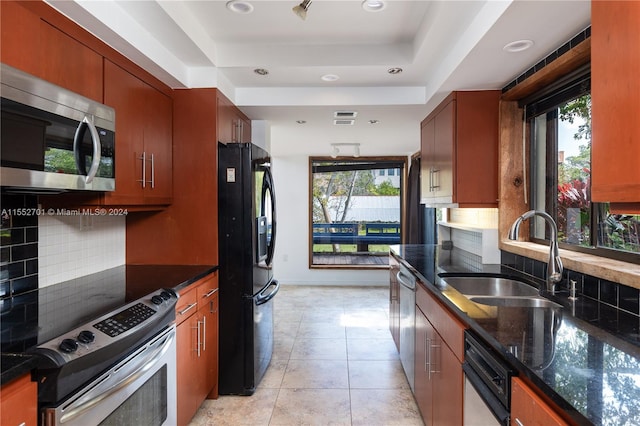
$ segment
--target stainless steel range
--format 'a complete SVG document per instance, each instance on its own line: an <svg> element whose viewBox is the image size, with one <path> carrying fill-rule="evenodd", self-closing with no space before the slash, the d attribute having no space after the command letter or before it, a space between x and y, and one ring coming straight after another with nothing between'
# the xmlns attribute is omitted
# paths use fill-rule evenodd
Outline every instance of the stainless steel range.
<svg viewBox="0 0 640 426"><path fill-rule="evenodd" d="M42 425L120 425L125 424L148 425L174 425L176 421L176 380L175 307L178 295L170 290L159 290L125 305L94 320L79 326L28 351L39 358L39 366L35 373L38 383L38 398Z"/></svg>

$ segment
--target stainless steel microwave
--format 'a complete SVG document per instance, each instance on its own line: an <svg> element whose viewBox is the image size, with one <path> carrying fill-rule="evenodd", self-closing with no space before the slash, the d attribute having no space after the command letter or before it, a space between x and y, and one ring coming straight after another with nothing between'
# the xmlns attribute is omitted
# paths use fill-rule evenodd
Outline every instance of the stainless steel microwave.
<svg viewBox="0 0 640 426"><path fill-rule="evenodd" d="M99 191L115 191L115 113L114 109L4 64L0 64L1 101L0 146L0 185L4 188L34 192L60 192L72 190Z"/></svg>

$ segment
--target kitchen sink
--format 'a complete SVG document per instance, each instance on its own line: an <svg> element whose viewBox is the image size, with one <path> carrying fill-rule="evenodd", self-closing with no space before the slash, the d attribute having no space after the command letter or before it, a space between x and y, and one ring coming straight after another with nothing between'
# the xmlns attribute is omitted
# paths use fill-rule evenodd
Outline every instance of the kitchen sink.
<svg viewBox="0 0 640 426"><path fill-rule="evenodd" d="M478 296L512 297L516 296L521 297L525 296L528 297L540 295L538 289L523 282L514 279L495 277L461 277L447 277L441 278L444 282L458 291L467 297Z"/></svg>
<svg viewBox="0 0 640 426"><path fill-rule="evenodd" d="M540 297L470 297L470 300L476 303L492 306L501 307L526 308L561 308L561 305L550 300Z"/></svg>

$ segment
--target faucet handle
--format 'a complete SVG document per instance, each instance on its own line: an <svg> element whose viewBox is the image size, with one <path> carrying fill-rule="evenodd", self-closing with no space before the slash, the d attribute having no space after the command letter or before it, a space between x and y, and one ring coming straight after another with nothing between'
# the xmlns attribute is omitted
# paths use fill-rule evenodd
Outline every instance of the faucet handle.
<svg viewBox="0 0 640 426"><path fill-rule="evenodd" d="M577 282L574 280L569 280L570 284L570 286L569 293L570 291L569 299L572 300L577 300L576 291L576 286Z"/></svg>

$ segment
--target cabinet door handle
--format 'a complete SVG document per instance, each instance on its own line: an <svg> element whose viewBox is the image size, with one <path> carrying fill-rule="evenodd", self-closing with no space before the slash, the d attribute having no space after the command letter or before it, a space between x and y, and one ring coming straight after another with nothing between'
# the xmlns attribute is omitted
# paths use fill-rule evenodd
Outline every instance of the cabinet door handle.
<svg viewBox="0 0 640 426"><path fill-rule="evenodd" d="M430 376L431 374L431 373L436 374L440 372L435 364L435 362L430 362ZM430 347L430 351L429 349L430 355L432 349L437 349L441 348L441 345L439 344L431 344ZM432 366L436 367L435 369L431 370L431 366ZM430 356L431 359L431 355Z"/></svg>
<svg viewBox="0 0 640 426"><path fill-rule="evenodd" d="M151 157L151 179L150 181L152 190L154 187L155 189L155 172L154 159L154 155L152 152Z"/></svg>
<svg viewBox="0 0 640 426"><path fill-rule="evenodd" d="M199 358L201 355L201 322L198 320L195 328L197 333L197 340L196 344L197 350L197 357Z"/></svg>
<svg viewBox="0 0 640 426"><path fill-rule="evenodd" d="M431 364L430 355L430 350L429 352L431 338L426 337L425 340L425 370L428 374L428 380L431 380L431 373L430 362Z"/></svg>
<svg viewBox="0 0 640 426"><path fill-rule="evenodd" d="M196 306L197 306L197 303L195 303L188 305L186 308L178 312L179 315L183 315L187 313L190 310Z"/></svg>
<svg viewBox="0 0 640 426"><path fill-rule="evenodd" d="M202 339L202 350L205 351L206 351L206 316L204 316L203 319L202 324L203 322Z"/></svg>
<svg viewBox="0 0 640 426"><path fill-rule="evenodd" d="M218 288L217 288L210 290L207 294L203 295L203 299L204 297L205 299L211 296L218 291Z"/></svg>
<svg viewBox="0 0 640 426"><path fill-rule="evenodd" d="M146 152L143 151L142 155L138 159L142 161L142 179L137 181L142 183L142 188L146 188Z"/></svg>
<svg viewBox="0 0 640 426"><path fill-rule="evenodd" d="M432 181L432 187L434 191L440 188L440 184L439 186L440 180L439 176L440 170L438 169L433 169L432 172L434 176L437 176L437 183L435 177Z"/></svg>
<svg viewBox="0 0 640 426"><path fill-rule="evenodd" d="M524 426L524 424L517 418L515 418L514 421L515 422L517 426Z"/></svg>

